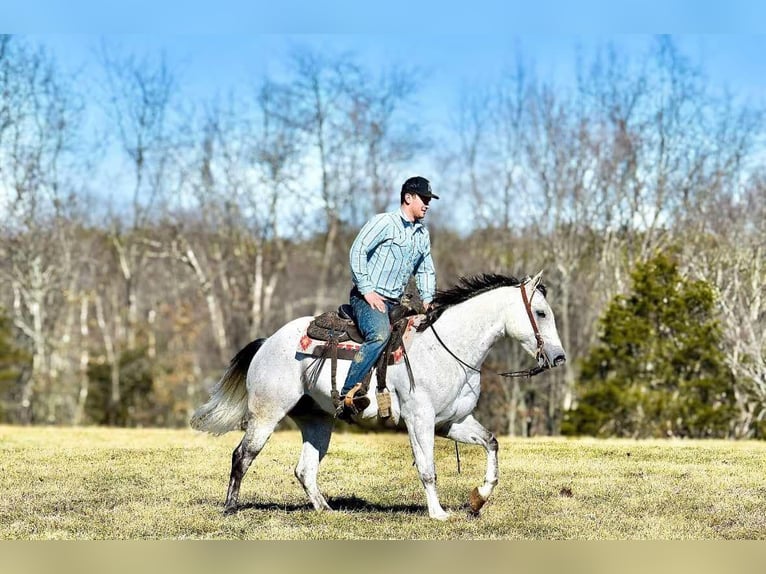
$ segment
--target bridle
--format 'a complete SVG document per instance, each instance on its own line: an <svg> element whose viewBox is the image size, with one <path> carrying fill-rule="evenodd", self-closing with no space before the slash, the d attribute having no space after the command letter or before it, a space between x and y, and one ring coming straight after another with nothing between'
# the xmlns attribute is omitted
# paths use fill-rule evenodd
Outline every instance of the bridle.
<svg viewBox="0 0 766 574"><path fill-rule="evenodd" d="M524 305L534 333L537 345L536 354L538 365L530 369L517 371L499 372L494 374L502 377L515 378L524 377L529 378L538 374L552 367L550 362L544 352L544 342L531 307L531 300L534 293L535 287L531 296L527 297L525 286L531 281L525 281L519 285ZM452 352L442 340L435 329L433 322L429 325L437 340L450 355L462 365L476 372L480 372L480 370L465 362ZM542 356L544 365L540 367L539 360Z"/></svg>
<svg viewBox="0 0 766 574"><path fill-rule="evenodd" d="M511 378L524 377L530 378L552 367L552 365L544 351L544 342L535 318L531 305L532 298L537 288L537 284L533 285L532 293L528 298L525 287L531 281L525 281L519 286L521 293L523 302L534 333L537 345L536 353L535 357L538 364L531 369L518 371L513 371L498 373L498 375ZM540 357L544 365L540 366Z"/></svg>

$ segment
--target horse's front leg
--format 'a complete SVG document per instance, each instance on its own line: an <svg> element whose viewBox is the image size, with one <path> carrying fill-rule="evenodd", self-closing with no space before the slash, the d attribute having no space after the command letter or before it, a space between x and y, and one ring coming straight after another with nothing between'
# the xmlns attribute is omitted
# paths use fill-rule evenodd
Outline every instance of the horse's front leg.
<svg viewBox="0 0 766 574"><path fill-rule="evenodd" d="M487 465L484 484L473 489L469 501L472 514L478 515L480 510L487 501L498 482L498 443L494 435L480 424L473 416L469 415L464 419L441 429L439 434L462 443L482 445L487 453Z"/></svg>
<svg viewBox="0 0 766 574"><path fill-rule="evenodd" d="M441 520L447 520L451 515L442 508L439 501L436 488L436 474L434 462L434 452L435 418L433 410L424 405L418 407L412 415L406 419L408 433L417 469L426 494L429 517Z"/></svg>

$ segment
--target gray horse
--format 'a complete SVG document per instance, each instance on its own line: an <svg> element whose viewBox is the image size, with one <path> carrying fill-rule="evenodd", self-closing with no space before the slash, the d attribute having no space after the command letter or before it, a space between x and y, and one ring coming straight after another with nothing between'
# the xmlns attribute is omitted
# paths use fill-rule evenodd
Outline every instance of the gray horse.
<svg viewBox="0 0 766 574"><path fill-rule="evenodd" d="M472 490L470 506L476 514L490 496L498 481L497 439L472 416L480 394L480 368L495 342L504 335L516 339L529 354L537 358L538 369L561 365L566 359L540 275L523 281L503 275L485 275L463 278L455 288L437 293L432 312L412 341L408 352L414 380L413 386L404 365L393 365L388 368L387 382L391 400L391 418L385 423L407 429L417 470L425 490L429 516L444 521L450 516L442 507L437 496L434 460L434 436L441 435L462 443L481 445L488 453L484 484ZM303 446L295 474L316 510L331 509L317 485L318 466L328 449L334 423L330 368L324 368L317 379L307 375L316 358L296 351L312 317L303 317L287 323L269 338L253 341L235 356L229 368L213 390L210 400L196 411L191 420L192 428L216 434L246 428L244 436L233 453L231 474L225 506L225 513L235 512L242 478L280 421L289 415L301 429ZM375 393L370 392L371 405L355 417L358 424L372 428L384 426L379 418ZM348 366L348 361L338 361L338 381L344 380Z"/></svg>

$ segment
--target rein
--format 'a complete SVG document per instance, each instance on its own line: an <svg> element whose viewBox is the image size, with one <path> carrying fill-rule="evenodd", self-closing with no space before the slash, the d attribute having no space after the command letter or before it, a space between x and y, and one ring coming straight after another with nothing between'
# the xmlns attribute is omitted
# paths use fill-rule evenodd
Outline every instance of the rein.
<svg viewBox="0 0 766 574"><path fill-rule="evenodd" d="M544 343L531 308L531 298L527 297L524 283L519 286L522 295L522 299L536 339L537 345L536 359L542 356L546 366L536 366L530 369L517 371L499 372L493 374L509 378L519 378L523 377L530 378L550 368L550 364L543 351ZM433 322L429 326L433 332L437 340L446 351L457 361L462 365L478 373L479 369L467 363L455 354L443 341L436 331Z"/></svg>

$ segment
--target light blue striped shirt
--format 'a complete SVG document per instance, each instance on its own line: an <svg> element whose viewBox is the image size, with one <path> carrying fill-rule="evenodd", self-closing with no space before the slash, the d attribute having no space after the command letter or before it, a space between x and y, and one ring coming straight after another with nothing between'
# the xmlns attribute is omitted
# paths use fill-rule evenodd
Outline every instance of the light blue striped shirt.
<svg viewBox="0 0 766 574"><path fill-rule="evenodd" d="M350 249L350 264L353 281L362 295L374 291L383 296L396 299L402 296L410 277L414 274L417 287L424 304L434 300L436 278L431 252L429 232L423 224L418 222L409 222L400 209L395 211L377 215L367 222L360 231Z"/></svg>

